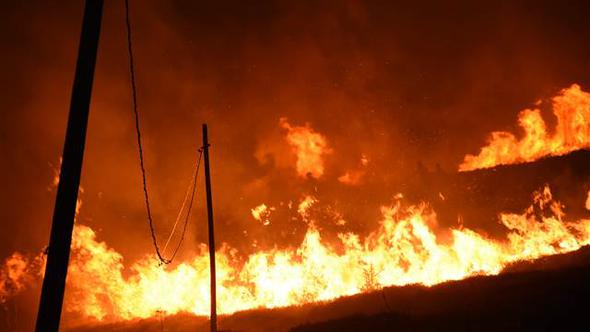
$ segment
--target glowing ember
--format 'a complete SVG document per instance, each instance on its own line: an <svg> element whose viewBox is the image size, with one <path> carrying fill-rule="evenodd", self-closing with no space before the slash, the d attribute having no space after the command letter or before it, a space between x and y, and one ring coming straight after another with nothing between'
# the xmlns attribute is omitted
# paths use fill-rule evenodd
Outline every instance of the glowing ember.
<svg viewBox="0 0 590 332"><path fill-rule="evenodd" d="M590 210L590 191L588 191L588 195L585 206L587 210Z"/></svg>
<svg viewBox="0 0 590 332"><path fill-rule="evenodd" d="M281 127L287 130L287 134L286 138L293 151L297 155L296 170L299 176L304 178L308 176L315 178L320 178L324 172L324 156L332 152L328 145L327 140L323 135L313 130L307 122L304 126L291 126L288 122L286 118L281 118L280 123Z"/></svg>
<svg viewBox="0 0 590 332"><path fill-rule="evenodd" d="M492 132L487 146L483 147L478 156L466 155L463 162L459 167L459 171L465 171L493 167L497 165L530 162L546 156L562 155L576 150L590 147L590 94L581 90L579 85L575 84L570 87L562 90L559 95L553 98L553 112L558 121L553 135L549 134L539 109L523 110L519 115L519 125L524 129L524 136L519 141L514 134L507 132Z"/></svg>
<svg viewBox="0 0 590 332"><path fill-rule="evenodd" d="M266 204L263 203L254 208L251 209L251 213L254 218L255 219L260 222L265 226L270 224L270 216L271 212L275 210L274 206L269 208Z"/></svg>
<svg viewBox="0 0 590 332"><path fill-rule="evenodd" d="M307 195L302 200L298 206L298 212L302 217L305 220L307 220L308 212L311 207L316 203L317 203L317 199L313 196Z"/></svg>

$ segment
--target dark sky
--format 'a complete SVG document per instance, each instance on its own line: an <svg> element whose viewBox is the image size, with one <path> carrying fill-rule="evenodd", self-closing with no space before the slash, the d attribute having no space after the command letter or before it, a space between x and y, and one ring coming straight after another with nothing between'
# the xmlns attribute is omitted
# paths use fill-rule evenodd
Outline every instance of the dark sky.
<svg viewBox="0 0 590 332"><path fill-rule="evenodd" d="M200 123L209 122L211 132L215 204L222 241L248 243L252 238L235 239L252 224L248 209L263 202L296 199L308 189L323 185L337 185L336 176L356 164L362 152L368 154L374 166L374 182L403 177L421 161L430 168L436 164L453 171L466 153L475 153L491 130L514 130L518 111L556 94L560 89L579 82L584 90L590 89L590 1L450 1L432 3L416 1L131 1L139 103L142 120L149 181L159 230L167 231L182 199L200 137ZM36 252L47 243L55 190L50 187L62 148L83 7L80 1L17 1L3 3L0 24L0 181L0 260L16 250ZM106 1L95 81L83 175L83 206L79 221L98 230L99 236L131 260L152 251L145 220L131 109L122 0ZM308 122L327 137L334 152L328 163L325 179L311 185L295 177L292 170L258 162L255 151L280 139L279 120L282 116L298 126ZM191 239L204 240L204 227L191 231ZM198 222L203 225L202 199L197 207ZM250 232L264 238L264 228Z"/></svg>

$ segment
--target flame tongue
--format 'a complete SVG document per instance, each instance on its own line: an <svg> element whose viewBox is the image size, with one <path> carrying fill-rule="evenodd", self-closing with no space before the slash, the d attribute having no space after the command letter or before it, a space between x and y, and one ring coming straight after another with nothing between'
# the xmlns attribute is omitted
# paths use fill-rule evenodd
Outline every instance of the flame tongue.
<svg viewBox="0 0 590 332"><path fill-rule="evenodd" d="M469 229L457 228L448 230L449 238L441 239L436 214L425 204L410 206L403 205L399 193L394 204L382 207L379 227L364 238L354 233L342 233L337 235L338 249L323 237L315 219L319 199L311 195L304 195L292 209L299 213L299 222L307 227L305 237L297 248L262 250L244 257L225 243L217 253L218 311L224 314L254 308L287 306L327 300L393 285L420 284L427 285L479 275L495 275L512 263L575 250L590 243L590 219L567 222L561 203L555 202L548 187L534 194L533 204L521 214L500 214L500 222L508 231L504 240L493 239ZM74 228L65 310L102 322L152 317L157 313L171 314L187 312L206 316L209 312L209 259L206 245L201 245L192 260L179 263L174 267L160 266L155 258L144 258L125 268L122 255L97 238L96 233L89 227L78 224ZM573 150L590 146L590 95L575 84L553 99L553 109L558 121L554 134L549 134L539 110L523 110L518 120L525 133L522 140L507 132L494 132L489 144L476 156L467 155L460 169L467 170L535 160L544 156L564 154ZM332 152L325 137L308 126L291 126L284 117L279 124L286 132L286 139L296 158L296 170L300 180L325 181L324 157ZM42 256L32 258L14 253L0 268L0 304L36 280L44 264ZM336 179L342 184L358 186L362 181L369 158L363 155L359 166ZM252 217L264 226L270 225L276 208L263 203L250 210ZM345 223L337 211L333 211L340 226ZM590 191L585 205L590 211ZM442 201L446 198L439 192Z"/></svg>
<svg viewBox="0 0 590 332"><path fill-rule="evenodd" d="M297 158L296 165L296 170L299 176L305 178L309 176L316 178L320 178L324 173L324 156L332 152L328 145L327 140L323 135L314 131L308 123L304 126L293 126L288 122L286 118L280 118L280 126L287 131L286 140L291 147Z"/></svg>
<svg viewBox="0 0 590 332"><path fill-rule="evenodd" d="M557 119L557 124L554 135L549 135L539 109L525 110L519 114L519 125L524 131L524 137L519 140L510 132L493 132L487 146L483 147L478 155L466 155L463 162L459 167L459 171L466 171L497 166L497 165L530 162L546 156L553 156L562 155L576 150L590 147L590 94L581 90L579 85L575 84L570 87L561 91L559 95L553 98L553 112Z"/></svg>
<svg viewBox="0 0 590 332"><path fill-rule="evenodd" d="M534 204L522 214L501 214L500 221L509 231L505 241L494 240L468 229L450 229L451 239L443 243L436 234L436 214L425 205L404 207L399 200L394 205L382 207L382 218L379 228L363 239L352 233L338 234L342 249L336 250L325 242L312 221L306 221L309 227L301 246L292 249L259 251L246 257L239 257L234 249L224 245L217 254L219 311L225 314L253 308L286 306L327 300L392 285L419 284L430 285L475 275L493 275L501 272L504 267L516 261L533 259L544 256L572 251L590 243L590 219L569 222L565 221L561 205L553 200L548 187L535 195ZM206 247L202 245L197 256L170 269L158 265L155 259L147 258L134 263L126 270L121 255L104 243L97 240L95 232L86 226L76 224L66 298L65 310L98 320L111 321L150 317L159 312L172 314L184 311L206 316L209 311L209 295L208 259ZM21 256L13 256L6 262L1 274L3 279L0 290L6 291L6 275L10 282L23 280L24 271L31 271L30 263ZM300 202L298 209L303 220L310 218L309 210L318 202L313 196L304 196ZM538 209L548 216L539 216Z"/></svg>

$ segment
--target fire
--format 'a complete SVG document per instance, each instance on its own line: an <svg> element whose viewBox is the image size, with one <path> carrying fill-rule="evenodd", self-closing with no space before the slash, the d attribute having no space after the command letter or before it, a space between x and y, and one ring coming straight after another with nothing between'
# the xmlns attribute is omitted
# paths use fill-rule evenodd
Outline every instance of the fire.
<svg viewBox="0 0 590 332"><path fill-rule="evenodd" d="M524 136L520 140L512 133L499 131L492 133L487 146L483 147L478 155L466 155L463 162L459 167L459 171L466 171L493 167L497 165L530 162L546 156L554 156L566 154L573 151L590 147L590 93L584 92L579 85L575 84L565 89L552 99L553 112L557 120L557 125L552 135L548 131L539 109L525 109L519 113L519 125L524 131Z"/></svg>
<svg viewBox="0 0 590 332"><path fill-rule="evenodd" d="M495 275L514 262L574 251L590 243L590 219L567 220L561 204L553 199L550 189L546 187L534 194L531 206L521 213L501 213L498 220L506 229L506 238L496 239L463 227L444 229L439 228L436 212L426 203L407 206L401 193L395 195L393 203L381 207L381 219L377 228L364 237L350 232L339 233L336 240L324 238L315 217L328 213L339 227L347 223L338 211L318 208L320 202L316 196L307 193L287 205L299 214L298 221L308 229L298 247L260 250L249 255L243 254L224 243L217 252L218 313L225 314L256 308L271 308L331 300L388 286L414 284L431 285L476 275ZM209 259L207 247L201 244L192 259L171 266L159 264L156 258L149 256L126 265L121 254L99 239L92 228L76 223L74 230L64 309L68 312L92 320L108 322L187 312L205 316L209 313ZM512 133L494 132L489 145L483 148L478 156L466 156L459 170L468 170L504 164L530 161L544 156L561 154L590 146L590 95L574 85L553 98L553 109L558 121L555 133L550 136L538 109L522 111L518 119L526 134L520 141ZM320 179L324 174L324 159L332 151L325 136L312 129L310 125L293 126L283 117L279 124L286 132L286 140L296 157L295 168L299 177ZM33 258L17 253L7 259L0 268L0 304L40 279L44 262L43 254ZM359 165L338 178L341 183L354 186L362 182L369 159L363 154ZM273 206L263 203L250 210L252 217L266 226L275 215ZM590 191L585 206L590 210ZM445 200L443 193L439 193L439 199Z"/></svg>
<svg viewBox="0 0 590 332"><path fill-rule="evenodd" d="M346 171L342 176L338 177L338 181L344 184L353 186L354 185L358 185L362 183L364 177L366 172L365 167L368 165L369 161L366 155L362 155L359 168Z"/></svg>
<svg viewBox="0 0 590 332"><path fill-rule="evenodd" d="M508 264L523 260L532 260L543 256L573 251L590 243L590 219L566 221L561 204L553 200L549 187L533 195L533 204L521 214L500 214L499 221L507 228L507 237L502 240L492 239L469 229L457 228L448 230L451 239L442 239L437 224L436 213L426 204L405 206L400 198L381 208L382 217L378 228L364 238L354 233L342 233L338 235L338 245L328 244L312 221L308 222L310 211L319 201L312 196L304 196L297 207L301 220L309 226L301 245L296 248L263 250L244 257L228 245L223 245L217 252L219 313L227 314L242 310L264 307L269 308L329 300L386 286L413 284L433 285L444 281L460 279L475 275L492 275L500 273ZM199 247L199 253L192 260L180 263L174 267L160 266L153 257L147 257L126 267L120 254L105 243L98 240L95 231L78 223L75 227L65 302L66 311L101 321L112 321L151 317L157 313L172 314L183 312L205 315L209 313L209 279L208 256L205 244ZM25 271L30 271L25 259L17 254L8 260L2 273L2 291L6 292L7 286L19 288Z"/></svg>
<svg viewBox="0 0 590 332"><path fill-rule="evenodd" d="M316 203L317 203L317 199L314 197L310 195L306 195L302 200L298 206L297 210L304 220L308 220L308 213L311 207Z"/></svg>
<svg viewBox="0 0 590 332"><path fill-rule="evenodd" d="M339 234L339 240L343 250L338 250L324 241L318 229L311 223L303 241L298 248L262 251L241 259L235 250L226 245L218 251L219 312L226 314L245 309L294 305L331 299L385 286L417 283L428 285L482 274L487 275L500 273L510 263L575 250L590 243L590 219L567 223L560 204L553 200L548 187L534 196L534 203L523 214L501 214L500 221L509 231L504 241L493 240L468 229L451 229L451 241L445 242L437 237L436 215L426 204L405 207L399 199L391 205L382 207L382 219L379 228L363 239L352 233ZM200 255L169 270L149 258L135 263L129 268L131 275L124 278L121 254L96 239L96 235L89 227L77 226L73 245L75 253L68 286L66 309L101 320L113 320L152 316L157 310L170 314L181 312L192 312L198 315L207 315L209 310L208 295L208 261L206 247L202 245ZM310 195L301 200L298 210L302 219L309 218L309 210L318 201ZM545 212L540 217L538 211Z"/></svg>
<svg viewBox="0 0 590 332"><path fill-rule="evenodd" d="M35 276L40 276L44 263L43 256L39 255L33 258L28 257L20 253L16 252L6 259L2 266L0 266L0 304L4 303L9 298L19 293L35 281Z"/></svg>
<svg viewBox="0 0 590 332"><path fill-rule="evenodd" d="M297 158L296 165L296 170L299 176L305 178L309 176L318 179L324 174L324 156L332 152L328 145L326 137L312 129L308 122L303 126L293 126L289 124L286 118L280 118L280 125L283 129L287 130L287 134L286 138Z"/></svg>
<svg viewBox="0 0 590 332"><path fill-rule="evenodd" d="M254 219L260 222L264 225L266 226L270 224L270 218L271 212L275 210L274 206L269 208L266 204L263 203L251 209L251 213Z"/></svg>

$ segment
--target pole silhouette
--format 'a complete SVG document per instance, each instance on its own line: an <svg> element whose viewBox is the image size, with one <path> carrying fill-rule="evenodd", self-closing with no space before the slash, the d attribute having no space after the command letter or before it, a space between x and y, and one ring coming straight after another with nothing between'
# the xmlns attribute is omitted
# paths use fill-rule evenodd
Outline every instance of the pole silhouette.
<svg viewBox="0 0 590 332"><path fill-rule="evenodd" d="M210 297L210 332L217 332L216 292L216 284L215 249L214 224L213 217L212 195L211 190L210 168L209 159L209 149L207 125L203 123L202 127L203 139L203 148L205 169L206 194L208 218L208 238L209 246L210 268L210 288L211 292Z"/></svg>
<svg viewBox="0 0 590 332"><path fill-rule="evenodd" d="M64 146L62 157L62 162L52 222L49 244L47 251L47 260L36 324L36 332L55 332L59 330L72 236L83 158L88 118L101 24L103 5L103 0L86 0L79 47Z"/></svg>

